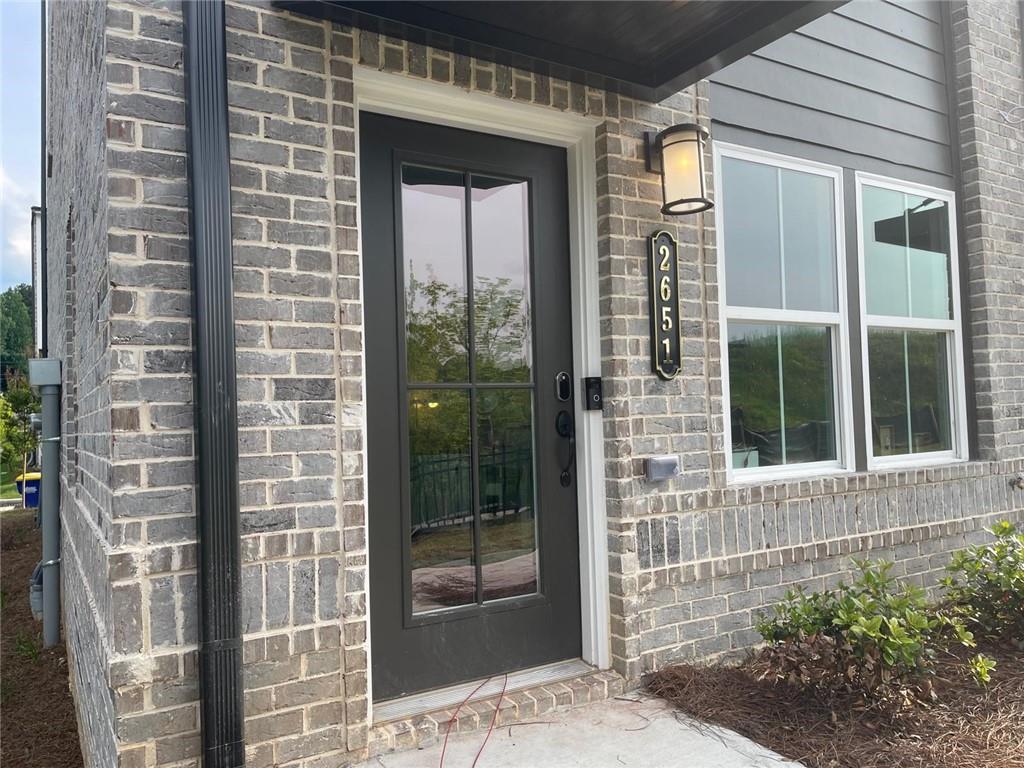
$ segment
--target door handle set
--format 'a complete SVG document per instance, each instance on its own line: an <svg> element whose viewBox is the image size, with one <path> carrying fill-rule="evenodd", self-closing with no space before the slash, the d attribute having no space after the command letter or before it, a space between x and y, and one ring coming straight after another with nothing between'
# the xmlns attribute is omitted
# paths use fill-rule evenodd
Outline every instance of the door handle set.
<svg viewBox="0 0 1024 768"><path fill-rule="evenodd" d="M563 487L567 487L571 482L571 476L570 471L575 462L576 446L576 440L572 414L567 410L562 409L557 413L555 426L558 434L563 438L567 439L569 448L568 457L562 465L560 476L560 481Z"/></svg>
<svg viewBox="0 0 1024 768"><path fill-rule="evenodd" d="M557 434L568 442L568 457L561 465L560 482L563 487L568 487L571 483L571 470L575 462L576 444L573 414L567 409L561 409L556 416L555 427ZM572 397L572 379L569 373L565 371L561 371L555 375L555 393L557 401L565 403L570 401Z"/></svg>

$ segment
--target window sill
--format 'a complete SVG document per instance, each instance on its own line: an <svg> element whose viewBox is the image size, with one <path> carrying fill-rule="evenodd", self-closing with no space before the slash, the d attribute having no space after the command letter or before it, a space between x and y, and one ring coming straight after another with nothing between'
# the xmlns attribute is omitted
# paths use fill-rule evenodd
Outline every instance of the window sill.
<svg viewBox="0 0 1024 768"><path fill-rule="evenodd" d="M868 472L880 472L939 467L964 463L969 460L951 451L923 454L886 457L873 457L868 460Z"/></svg>
<svg viewBox="0 0 1024 768"><path fill-rule="evenodd" d="M762 467L764 468L734 470L728 473L727 487L742 487L754 485L766 485L851 475L855 474L855 470L834 463L816 464L807 465Z"/></svg>
<svg viewBox="0 0 1024 768"><path fill-rule="evenodd" d="M870 462L867 469L860 470L834 465L810 465L795 469L774 471L769 467L752 471L730 472L727 477L726 490L742 491L757 488L792 486L804 483L828 483L832 480L851 486L874 486L880 477L919 470L937 470L962 468L967 465L983 463L964 458L950 452L940 455L930 455L926 458L916 458L909 460L903 457L879 463L877 459Z"/></svg>

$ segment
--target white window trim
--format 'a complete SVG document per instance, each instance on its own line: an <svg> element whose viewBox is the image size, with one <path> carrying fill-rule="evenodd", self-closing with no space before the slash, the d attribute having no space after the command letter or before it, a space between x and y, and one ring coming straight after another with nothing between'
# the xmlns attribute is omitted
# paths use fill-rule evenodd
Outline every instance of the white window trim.
<svg viewBox="0 0 1024 768"><path fill-rule="evenodd" d="M714 175L718 199L722 202L723 178L721 171L723 157L728 157L826 177L832 179L834 194L835 233L837 288L837 313L728 307L725 262L726 243L724 225L724 207L721 203L714 208L718 256L720 351L724 434L723 444L728 485L849 473L855 470L855 452L852 396L844 396L844 392L853 393L849 331L850 321L847 300L843 172L839 167L721 142L713 142ZM731 434L732 436L728 349L728 322L732 321L756 321L773 323L829 325L838 330L833 336L833 372L837 459L832 461L752 468L732 468Z"/></svg>
<svg viewBox="0 0 1024 768"><path fill-rule="evenodd" d="M967 461L968 447L965 369L963 353L959 257L956 218L956 197L955 192L868 173L855 172L858 276L860 303L861 362L863 373L864 421L863 429L869 470L925 467ZM932 198L946 202L949 213L950 273L952 297L952 316L950 320L868 315L866 307L866 265L862 221L862 199L864 185ZM944 331L948 333L947 366L950 394L950 430L953 443L953 450L876 457L873 453L870 377L868 358L867 330L869 326L899 329Z"/></svg>

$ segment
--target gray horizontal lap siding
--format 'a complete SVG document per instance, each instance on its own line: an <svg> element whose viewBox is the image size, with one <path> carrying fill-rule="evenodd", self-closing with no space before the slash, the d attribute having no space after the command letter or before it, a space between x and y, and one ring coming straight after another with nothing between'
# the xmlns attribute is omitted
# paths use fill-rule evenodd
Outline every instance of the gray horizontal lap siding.
<svg viewBox="0 0 1024 768"><path fill-rule="evenodd" d="M711 107L716 139L944 187L951 186L953 173L949 135L948 99L942 13L937 3L851 2L711 76Z"/></svg>

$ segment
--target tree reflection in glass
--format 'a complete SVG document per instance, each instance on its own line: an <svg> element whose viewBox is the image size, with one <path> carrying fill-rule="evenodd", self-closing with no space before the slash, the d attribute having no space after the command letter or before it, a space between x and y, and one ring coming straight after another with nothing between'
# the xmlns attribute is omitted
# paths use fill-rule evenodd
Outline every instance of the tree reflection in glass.
<svg viewBox="0 0 1024 768"><path fill-rule="evenodd" d="M532 361L532 308L530 302L530 245L528 183L407 164L402 169L402 227L408 403L410 550L413 613L419 613L532 593L538 590L534 476ZM473 284L472 303L468 295L468 275ZM474 522L479 520L479 541L475 541ZM466 216L467 191L472 208ZM473 248L465 247L468 232ZM478 567L483 582L477 586Z"/></svg>
<svg viewBox="0 0 1024 768"><path fill-rule="evenodd" d="M474 299L474 331L476 380L487 382L525 382L530 380L530 367L532 359L531 316L529 285L529 199L527 183L474 175L472 179L472 231Z"/></svg>
<svg viewBox="0 0 1024 768"><path fill-rule="evenodd" d="M404 266L407 365L409 382L438 383L468 380L468 316L465 229L466 216L464 175L459 172L409 165L402 167L402 255Z"/></svg>
<svg viewBox="0 0 1024 768"><path fill-rule="evenodd" d="M729 322L729 368L733 467L743 468L835 460L837 456L833 392L832 333L827 326L760 324Z"/></svg>
<svg viewBox="0 0 1024 768"><path fill-rule="evenodd" d="M947 357L947 334L940 332L869 328L868 341L873 455L882 456L950 450L952 446Z"/></svg>

